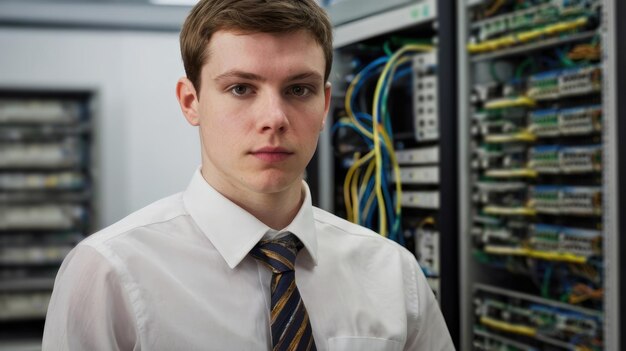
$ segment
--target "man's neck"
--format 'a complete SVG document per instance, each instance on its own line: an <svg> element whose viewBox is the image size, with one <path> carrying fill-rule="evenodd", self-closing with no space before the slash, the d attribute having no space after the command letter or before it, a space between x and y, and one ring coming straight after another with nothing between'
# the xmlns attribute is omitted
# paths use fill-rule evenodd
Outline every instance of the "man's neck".
<svg viewBox="0 0 626 351"><path fill-rule="evenodd" d="M203 173L203 178L216 190L231 201L254 216L266 225L275 230L280 230L288 226L293 220L299 211L305 198L305 194L300 183L283 191L275 193L257 193L250 191L246 191L233 187L228 184L215 184L208 176Z"/></svg>

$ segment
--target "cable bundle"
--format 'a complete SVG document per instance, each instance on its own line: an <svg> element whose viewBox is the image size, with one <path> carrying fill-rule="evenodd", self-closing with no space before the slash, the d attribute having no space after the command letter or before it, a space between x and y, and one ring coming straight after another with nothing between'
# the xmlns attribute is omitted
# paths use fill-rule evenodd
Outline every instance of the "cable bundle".
<svg viewBox="0 0 626 351"><path fill-rule="evenodd" d="M348 220L374 229L373 218L377 208L378 216L378 233L402 244L403 240L400 223L401 215L401 199L402 193L399 168L394 151L393 136L387 103L389 92L393 82L400 77L411 72L410 68L398 71L399 67L411 62L411 58L415 53L430 51L434 48L429 45L412 44L404 46L392 55L376 59L359 72L348 87L345 99L345 106L347 117L340 118L333 128L334 133L340 126L354 129L365 141L369 151L365 154L355 153L353 163L348 170L344 183L344 198ZM371 115L365 111L357 111L354 106L356 98L365 81L375 75L379 75L374 94ZM389 179L392 171L395 184L395 193L390 193Z"/></svg>

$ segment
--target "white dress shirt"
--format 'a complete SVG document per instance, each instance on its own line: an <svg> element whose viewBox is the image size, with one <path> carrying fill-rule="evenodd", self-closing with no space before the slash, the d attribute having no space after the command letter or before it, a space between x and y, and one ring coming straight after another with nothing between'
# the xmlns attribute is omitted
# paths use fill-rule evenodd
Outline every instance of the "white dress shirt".
<svg viewBox="0 0 626 351"><path fill-rule="evenodd" d="M303 205L290 225L280 231L274 231L211 187L197 170L186 191L158 201L82 241L65 259L57 276L47 316L43 340L43 350L185 350L237 351L242 350L271 350L269 315L271 271L247 254L262 238L293 233L305 244L296 259L296 282L308 312L317 349L335 351L455 350L438 305L414 257L399 245L365 228L358 226L312 206L308 186L303 182L306 195Z"/></svg>

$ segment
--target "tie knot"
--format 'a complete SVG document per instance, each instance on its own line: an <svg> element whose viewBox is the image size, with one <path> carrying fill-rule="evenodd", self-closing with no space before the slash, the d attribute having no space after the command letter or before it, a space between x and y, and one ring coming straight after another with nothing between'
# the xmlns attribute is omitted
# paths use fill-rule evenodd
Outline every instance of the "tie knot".
<svg viewBox="0 0 626 351"><path fill-rule="evenodd" d="M297 253L302 246L300 241L294 234L290 234L279 239L259 242L251 251L251 255L256 259L270 267L273 273L281 273L294 270L294 266Z"/></svg>

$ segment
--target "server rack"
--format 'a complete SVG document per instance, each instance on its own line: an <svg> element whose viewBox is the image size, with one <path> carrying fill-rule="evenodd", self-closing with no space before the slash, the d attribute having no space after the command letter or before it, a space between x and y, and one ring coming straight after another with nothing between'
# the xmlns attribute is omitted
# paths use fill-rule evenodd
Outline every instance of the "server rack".
<svg viewBox="0 0 626 351"><path fill-rule="evenodd" d="M552 0L524 1L474 1L457 1L459 30L459 118L460 138L459 153L461 201L461 291L462 349L492 350L504 348L519 350L619 350L622 327L619 319L621 276L619 250L624 245L619 239L619 226L624 210L618 206L623 155L618 155L618 112L622 112L618 98L617 9L621 6L618 1Z"/></svg>
<svg viewBox="0 0 626 351"><path fill-rule="evenodd" d="M76 244L94 229L94 176L92 171L94 142L93 119L91 108L93 93L86 91L24 89L2 88L0 95L0 349L15 350L40 349L44 321L55 277L62 260Z"/></svg>
<svg viewBox="0 0 626 351"><path fill-rule="evenodd" d="M366 67L382 57L390 58L407 43L422 47L425 42L432 46L432 50L415 49L414 55L404 56L413 63L404 67L404 73L410 70L409 76L399 77L389 91L388 104L394 151L399 166L397 170L402 190L402 231L394 233L389 225L387 235L402 243L415 254L439 300L454 342L458 344L458 257L456 217L457 174L456 169L457 138L455 126L456 118L456 51L454 6L446 2L430 1L395 1L388 10L346 22L342 16L335 28L335 60L331 77L333 93L327 127L321 136L316 157L319 163L318 190L320 207L350 219L350 211L345 207L346 175L353 171L351 180L353 198L364 202L352 207L352 219L379 231L380 218L364 212L367 191L357 194L355 178L361 181L368 176L367 166L355 171L354 164L371 150L355 131L355 126L340 129L340 117L349 116L345 93L350 89L361 89L354 99L355 110L372 113L375 93L373 86L382 69L367 78ZM383 166L389 189L396 188L393 166ZM344 7L360 8L356 1L337 2ZM366 189L366 183L362 182L358 188ZM361 83L360 79L370 79L369 83ZM387 45L387 53L381 49ZM358 210L363 212L358 219Z"/></svg>

